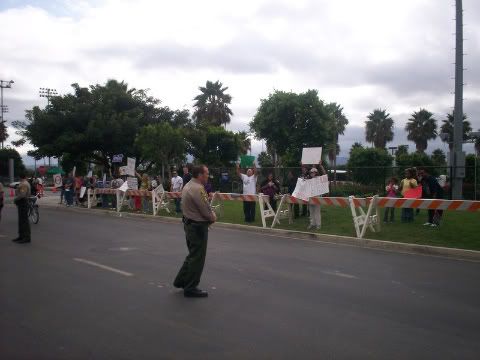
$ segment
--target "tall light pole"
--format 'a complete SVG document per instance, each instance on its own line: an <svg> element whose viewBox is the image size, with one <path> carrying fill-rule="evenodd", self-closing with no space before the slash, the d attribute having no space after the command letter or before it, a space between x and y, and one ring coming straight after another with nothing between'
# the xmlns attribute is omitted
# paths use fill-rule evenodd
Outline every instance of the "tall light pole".
<svg viewBox="0 0 480 360"><path fill-rule="evenodd" d="M56 96L58 96L56 89L50 88L40 88L39 91L39 96L47 98L47 106L51 105L50 104L50 98Z"/></svg>
<svg viewBox="0 0 480 360"><path fill-rule="evenodd" d="M453 138L453 148L450 157L450 162L453 167L452 186L452 199L462 199L462 191L463 179L465 176L465 156L462 149L463 139L463 54L463 11L462 0L456 0L456 34L455 69L455 94L454 115Z"/></svg>
<svg viewBox="0 0 480 360"><path fill-rule="evenodd" d="M4 80L0 80L0 87L1 91L0 100L0 105L1 109L0 111L1 115L1 119L0 121L2 125L3 126L5 122L4 117L5 108L3 102L3 89L6 88L11 88L11 87L14 82L13 80L7 81ZM2 140L2 149L4 146L4 144Z"/></svg>
<svg viewBox="0 0 480 360"><path fill-rule="evenodd" d="M39 96L47 98L47 108L50 104L50 98L56 96L58 96L56 89L50 88L40 88L39 91ZM49 168L51 165L51 159L52 158L48 157L48 162Z"/></svg>

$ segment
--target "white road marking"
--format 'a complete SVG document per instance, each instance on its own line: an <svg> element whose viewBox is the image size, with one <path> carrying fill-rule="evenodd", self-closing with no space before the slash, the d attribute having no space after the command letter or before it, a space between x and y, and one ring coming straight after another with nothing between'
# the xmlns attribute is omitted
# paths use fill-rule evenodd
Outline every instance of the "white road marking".
<svg viewBox="0 0 480 360"><path fill-rule="evenodd" d="M322 273L329 275L330 275L347 278L353 279L357 279L357 277L353 275L344 273L337 271L322 271Z"/></svg>
<svg viewBox="0 0 480 360"><path fill-rule="evenodd" d="M117 273L121 275L129 277L134 275L134 274L121 270L108 266L81 258L73 258L73 260L79 262L83 263L100 268L106 270Z"/></svg>

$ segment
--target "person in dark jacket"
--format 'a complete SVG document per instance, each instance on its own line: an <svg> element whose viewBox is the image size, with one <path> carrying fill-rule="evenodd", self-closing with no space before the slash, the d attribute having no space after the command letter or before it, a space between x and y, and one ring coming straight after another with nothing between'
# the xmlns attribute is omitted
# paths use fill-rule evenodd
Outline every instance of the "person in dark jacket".
<svg viewBox="0 0 480 360"><path fill-rule="evenodd" d="M444 195L444 192L437 179L433 176L429 174L426 168L420 168L418 172L418 176L420 181L422 185L422 197L429 199L442 199ZM428 226L436 227L440 225L440 221L443 215L443 210L428 209L428 221L423 225Z"/></svg>
<svg viewBox="0 0 480 360"><path fill-rule="evenodd" d="M260 189L263 194L268 196L269 198L270 204L273 210L276 211L276 202L275 195L279 194L280 192L280 186L279 182L275 179L273 173L270 173L267 178L261 185Z"/></svg>

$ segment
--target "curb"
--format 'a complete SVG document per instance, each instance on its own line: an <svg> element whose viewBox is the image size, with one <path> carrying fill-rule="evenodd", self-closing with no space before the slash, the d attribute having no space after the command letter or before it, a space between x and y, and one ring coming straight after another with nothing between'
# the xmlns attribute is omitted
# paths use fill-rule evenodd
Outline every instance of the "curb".
<svg viewBox="0 0 480 360"><path fill-rule="evenodd" d="M360 239L353 237L319 233L314 233L291 230L266 228L255 226L217 222L214 227L225 229L267 234L271 236L279 235L287 238L337 244L402 253L441 257L480 262L480 251L455 248L433 246L371 239ZM176 224L180 224L182 219L163 216L156 216L144 214L128 213L124 212L118 213L112 210L94 209L89 209L89 212L96 212L107 216L133 218L138 218L165 223ZM62 210L66 210L65 206L41 204L41 206L53 209ZM68 211L81 212L85 212L86 208L68 208Z"/></svg>

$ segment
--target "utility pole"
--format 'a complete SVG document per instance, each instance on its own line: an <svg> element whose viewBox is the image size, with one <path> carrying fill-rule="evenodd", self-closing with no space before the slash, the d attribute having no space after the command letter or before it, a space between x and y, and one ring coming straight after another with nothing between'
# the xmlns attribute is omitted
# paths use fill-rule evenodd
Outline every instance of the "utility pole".
<svg viewBox="0 0 480 360"><path fill-rule="evenodd" d="M6 88L11 88L11 87L14 82L13 80L8 81L2 80L0 80L0 89L1 93L0 95L1 119L0 121L3 127L5 122L3 113L9 111L8 110L6 111L6 107L4 107L3 100L3 89ZM2 140L2 148L4 148L4 144Z"/></svg>
<svg viewBox="0 0 480 360"><path fill-rule="evenodd" d="M463 180L465 176L465 156L462 149L463 145L463 69L463 11L462 0L456 0L456 34L455 69L455 93L454 116L453 141L453 150L450 155L450 162L453 167L452 182L452 199L462 199L462 190Z"/></svg>
<svg viewBox="0 0 480 360"><path fill-rule="evenodd" d="M56 96L58 96L56 89L50 88L40 88L39 91L39 96L47 98L47 108L50 104L50 98ZM49 168L51 165L51 159L52 158L48 157L48 162Z"/></svg>

